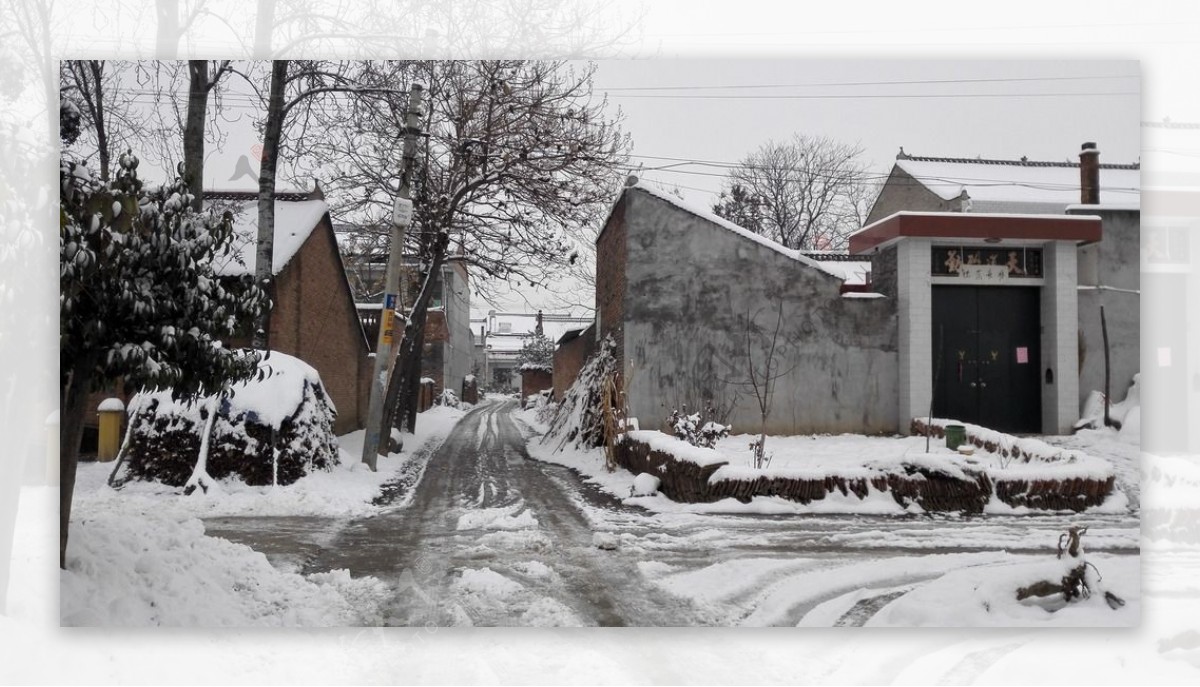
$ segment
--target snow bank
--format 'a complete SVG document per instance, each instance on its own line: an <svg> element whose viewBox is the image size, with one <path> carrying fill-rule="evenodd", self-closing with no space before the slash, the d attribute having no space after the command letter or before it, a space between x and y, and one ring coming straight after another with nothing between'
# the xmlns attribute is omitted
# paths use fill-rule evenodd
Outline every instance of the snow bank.
<svg viewBox="0 0 1200 687"><path fill-rule="evenodd" d="M199 520L176 522L149 514L138 518L103 516L74 521L71 531L71 546L66 570L61 573L60 616L64 626L177 626L200 627L295 626L338 626L378 624L389 593L386 585L372 577L352 579L346 570L308 576L283 572L272 567L263 554L219 538L205 537Z"/></svg>
<svg viewBox="0 0 1200 687"><path fill-rule="evenodd" d="M903 595L885 606L864 624L870 627L974 627L998 626L1115 627L1136 626L1140 621L1140 564L1136 557L1089 555L1089 562L1095 565L1103 577L1101 582L1091 582L1094 586L1090 597L1067 604L1052 613L1036 602L1016 600L1016 590L1042 580L1058 580L1064 575L1064 564L1077 564L1077 559L1047 557L1031 561L1022 560L996 565L949 571L937 579ZM1104 599L1104 590L1110 590L1125 601L1126 605L1117 609L1109 608Z"/></svg>

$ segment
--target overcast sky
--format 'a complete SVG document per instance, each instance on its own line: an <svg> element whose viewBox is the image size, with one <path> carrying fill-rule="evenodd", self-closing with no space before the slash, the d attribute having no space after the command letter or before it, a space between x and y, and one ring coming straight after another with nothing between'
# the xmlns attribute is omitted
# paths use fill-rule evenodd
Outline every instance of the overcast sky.
<svg viewBox="0 0 1200 687"><path fill-rule="evenodd" d="M877 61L748 60L696 60L607 61L599 63L596 84L625 115L636 155L734 162L768 139L784 139L796 132L862 144L869 167L886 175L900 147L914 155L1052 160L1076 159L1081 142L1096 140L1107 162L1134 162L1140 157L1140 65L1130 61ZM685 197L709 205L721 186L720 169L695 165L651 171L672 161L634 158L647 166L641 177L679 186Z"/></svg>

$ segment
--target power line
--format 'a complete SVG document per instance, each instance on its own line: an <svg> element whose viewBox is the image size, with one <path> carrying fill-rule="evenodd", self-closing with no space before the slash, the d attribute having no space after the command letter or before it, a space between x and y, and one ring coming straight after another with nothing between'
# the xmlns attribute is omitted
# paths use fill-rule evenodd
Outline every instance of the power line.
<svg viewBox="0 0 1200 687"><path fill-rule="evenodd" d="M1110 91L1106 92L1042 93L965 93L943 94L799 94L777 95L726 95L624 94L618 93L612 94L614 98L629 99L677 99L681 100L694 99L723 100L829 100L852 99L945 99L968 98L1015 98L1139 96L1139 92Z"/></svg>
<svg viewBox="0 0 1200 687"><path fill-rule="evenodd" d="M765 89L791 88L836 87L931 84L994 83L1093 80L1138 78L1138 75L1113 75L1109 76L1065 76L1043 77L1008 77L986 78L905 80L799 83L793 84L745 84L711 85L644 86L624 87L597 87L602 91L653 91L698 90Z"/></svg>

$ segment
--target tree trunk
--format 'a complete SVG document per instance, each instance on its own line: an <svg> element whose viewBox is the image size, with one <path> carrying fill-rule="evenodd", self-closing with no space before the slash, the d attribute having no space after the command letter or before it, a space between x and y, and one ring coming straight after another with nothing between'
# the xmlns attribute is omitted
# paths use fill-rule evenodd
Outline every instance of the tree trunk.
<svg viewBox="0 0 1200 687"><path fill-rule="evenodd" d="M107 182L110 178L110 153L108 145L104 111L104 95L102 82L103 74L103 62L95 60L90 60L85 63L93 81L93 96L95 100L95 107L94 114L97 138L101 180Z"/></svg>
<svg viewBox="0 0 1200 687"><path fill-rule="evenodd" d="M255 281L272 299L272 308L264 310L255 324L252 344L255 349L264 350L269 347L269 329L270 313L274 306L273 244L274 228L274 197L278 154L283 125L283 102L288 63L285 59L272 62L272 74L266 122L263 135L261 168L259 178L257 247L255 269Z"/></svg>
<svg viewBox="0 0 1200 687"><path fill-rule="evenodd" d="M1104 348L1104 369L1105 373L1103 399L1103 416L1104 426L1108 427L1112 426L1110 415L1110 353L1104 306L1100 305L1100 314L1103 344Z"/></svg>
<svg viewBox="0 0 1200 687"><path fill-rule="evenodd" d="M77 360L71 372L69 385L63 392L61 401L60 432L60 567L65 569L66 554L74 485L87 401L96 364L98 358L93 354Z"/></svg>
<svg viewBox="0 0 1200 687"><path fill-rule="evenodd" d="M397 419L407 418L411 400L400 393L419 377L420 353L419 345L426 314L433 292L435 274L439 274L444 261L447 241L445 236L439 236L433 249L433 262L411 311L410 318L406 324L401 342L399 346L394 371L389 382L385 399L381 435L390 435L391 429L398 424ZM385 455L386 448L390 443L381 440L379 445L380 455ZM417 365L415 376L413 370L414 357Z"/></svg>
<svg viewBox="0 0 1200 687"><path fill-rule="evenodd" d="M275 20L275 0L257 0L257 6L253 54L253 58L262 60L271 59L272 55L272 38Z"/></svg>
<svg viewBox="0 0 1200 687"><path fill-rule="evenodd" d="M157 33L156 38L156 59L171 60L177 59L179 34L179 0L156 0Z"/></svg>
<svg viewBox="0 0 1200 687"><path fill-rule="evenodd" d="M207 60L190 60L188 64L189 81L188 105L184 135L184 178L193 197L192 208L197 212L201 211L203 204L204 181L203 176L205 145L205 131L209 85L208 64Z"/></svg>
<svg viewBox="0 0 1200 687"><path fill-rule="evenodd" d="M411 362L410 374L408 380L408 388L406 394L407 403L403 418L398 418L397 425L402 425L401 428L409 433L415 433L416 421L419 405L419 397L421 390L421 385L425 336L427 315L423 314L420 321L415 343L414 352Z"/></svg>

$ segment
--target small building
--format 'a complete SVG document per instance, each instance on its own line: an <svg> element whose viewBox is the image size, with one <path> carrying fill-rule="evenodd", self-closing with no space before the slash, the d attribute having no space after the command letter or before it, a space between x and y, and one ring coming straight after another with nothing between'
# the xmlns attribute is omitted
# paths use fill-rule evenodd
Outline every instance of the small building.
<svg viewBox="0 0 1200 687"><path fill-rule="evenodd" d="M928 212L899 212L866 226L850 238L850 255L841 269L786 248L656 189L636 185L622 191L597 239L596 340L612 335L630 409L645 427L655 426L675 408L709 408L736 430L788 434L909 432L912 420L931 413L1014 433L1069 433L1080 413L1080 252L1119 261L1100 247L1105 219L1085 207L1082 214L1060 214Z"/></svg>
<svg viewBox="0 0 1200 687"><path fill-rule="evenodd" d="M1104 390L1105 354L1099 309L1103 304L1108 334L1110 393L1119 400L1141 367L1140 326L1141 258L1140 163L1100 163L1100 152L1094 142L1083 143L1077 160L1047 161L913 156L901 151L867 219L869 225L900 212L938 212L972 214L1006 214L1089 215L1101 217L1103 240L1078 247L1079 402L1081 406L1091 392Z"/></svg>
<svg viewBox="0 0 1200 687"><path fill-rule="evenodd" d="M877 294L845 291L842 271L826 269L812 259L653 188L638 185L622 190L597 239L596 338L612 337L630 411L644 428L657 427L675 409L714 409L717 420L733 426L735 432L765 431L775 434L866 432L887 433L898 431L897 316L894 301ZM771 378L770 409L764 424L758 397L764 378Z"/></svg>

